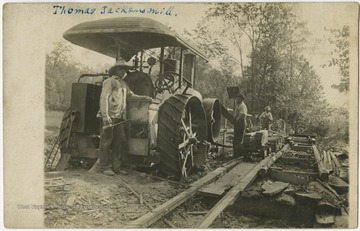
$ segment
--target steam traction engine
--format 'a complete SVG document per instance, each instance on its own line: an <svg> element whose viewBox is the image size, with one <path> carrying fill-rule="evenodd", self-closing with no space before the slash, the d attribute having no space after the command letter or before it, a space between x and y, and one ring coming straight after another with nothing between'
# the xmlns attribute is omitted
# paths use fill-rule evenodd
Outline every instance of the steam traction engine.
<svg viewBox="0 0 360 231"><path fill-rule="evenodd" d="M64 38L72 43L117 59L122 58L134 66L124 79L135 94L151 96L155 103L139 100L127 102L127 120L126 124L128 141L127 152L122 158L123 165L149 166L158 164L160 172L176 178L186 177L190 170L195 166L199 166L204 164L211 143L215 143L219 134L221 117L223 115L231 120L231 115L217 99L203 99L200 93L193 89L195 82L195 63L197 58L207 59L202 53L161 23L147 18L130 18L122 17L82 23L73 27L64 33ZM77 83L73 83L70 108L64 115L61 126L60 137L61 158L57 166L58 170L65 169L69 162L80 161L84 159L95 159L99 156L100 124L96 115L99 108L99 100L102 82L109 76L104 74L83 74Z"/></svg>

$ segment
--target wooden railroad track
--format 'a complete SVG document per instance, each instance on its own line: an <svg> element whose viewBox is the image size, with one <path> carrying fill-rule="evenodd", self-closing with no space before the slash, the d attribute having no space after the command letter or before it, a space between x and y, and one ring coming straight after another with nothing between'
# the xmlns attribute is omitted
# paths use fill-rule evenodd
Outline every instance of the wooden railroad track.
<svg viewBox="0 0 360 231"><path fill-rule="evenodd" d="M284 151L290 147L286 144L281 150L273 155L267 157L259 162L243 162L239 158L234 160L229 163L222 166L191 184L189 188L151 211L126 225L125 228L146 228L162 218L189 199L197 193L209 193L221 196L224 195L219 201L211 210L207 212L203 218L203 220L193 226L195 228L208 228L217 217L217 216L236 200L241 192L255 180L259 172L267 171L270 165L279 158ZM226 192L229 187L232 187L227 193ZM215 181L221 177L221 180Z"/></svg>

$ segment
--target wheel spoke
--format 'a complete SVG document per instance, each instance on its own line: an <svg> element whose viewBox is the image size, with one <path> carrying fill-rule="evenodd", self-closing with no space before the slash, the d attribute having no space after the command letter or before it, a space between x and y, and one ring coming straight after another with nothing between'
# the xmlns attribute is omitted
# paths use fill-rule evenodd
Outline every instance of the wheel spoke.
<svg viewBox="0 0 360 231"><path fill-rule="evenodd" d="M181 119L181 122L185 132L188 138L192 137L191 136L185 123L183 119Z"/></svg>
<svg viewBox="0 0 360 231"><path fill-rule="evenodd" d="M184 140L184 142L180 144L179 144L178 148L180 149L186 147L189 143L189 139L185 139L187 140Z"/></svg>
<svg viewBox="0 0 360 231"><path fill-rule="evenodd" d="M192 151L188 149L186 152L186 155L182 164L182 175L185 177L187 177L186 169L186 165L188 157L191 152ZM190 146L191 148L191 145Z"/></svg>
<svg viewBox="0 0 360 231"><path fill-rule="evenodd" d="M190 133L192 136L192 120L191 107L189 109L189 123Z"/></svg>
<svg viewBox="0 0 360 231"><path fill-rule="evenodd" d="M193 161L193 145L191 145L190 148L191 162L191 167L192 167L194 162Z"/></svg>

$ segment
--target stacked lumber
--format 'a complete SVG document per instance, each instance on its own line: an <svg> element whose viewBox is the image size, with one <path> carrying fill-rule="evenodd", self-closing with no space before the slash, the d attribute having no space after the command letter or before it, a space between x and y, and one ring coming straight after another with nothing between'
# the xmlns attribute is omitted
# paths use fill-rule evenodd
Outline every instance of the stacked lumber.
<svg viewBox="0 0 360 231"><path fill-rule="evenodd" d="M347 179L347 175L345 171L343 169L335 155L332 152L328 151L323 151L322 155L321 156L319 152L315 145L313 145L313 149L315 158L318 166L318 170L320 178L321 179L325 181L329 181L329 175L333 174L332 179L334 179L334 176L340 178L340 180L345 180ZM335 181L339 182L339 179Z"/></svg>

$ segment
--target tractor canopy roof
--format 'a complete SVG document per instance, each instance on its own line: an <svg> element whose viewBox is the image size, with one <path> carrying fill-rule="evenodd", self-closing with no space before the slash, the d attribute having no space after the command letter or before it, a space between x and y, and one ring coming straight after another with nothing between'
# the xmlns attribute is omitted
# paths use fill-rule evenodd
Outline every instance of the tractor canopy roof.
<svg viewBox="0 0 360 231"><path fill-rule="evenodd" d="M151 19L138 17L120 17L116 18L106 19L92 21L81 23L71 28L64 33L64 38L72 43L80 46L100 53L111 57L116 58L118 48L121 47L123 57L127 62L136 54L142 50L163 47L181 47L189 50L203 59L207 60L205 56L197 49L163 24Z"/></svg>

